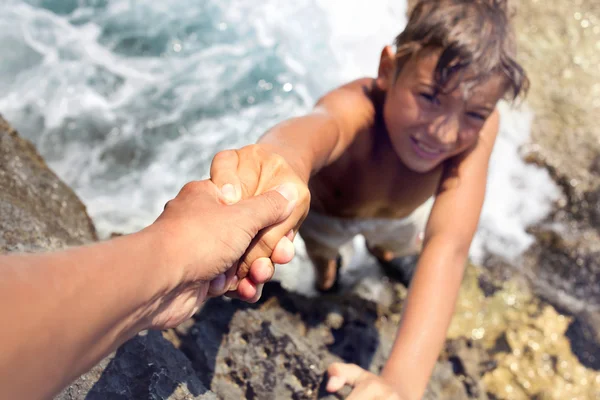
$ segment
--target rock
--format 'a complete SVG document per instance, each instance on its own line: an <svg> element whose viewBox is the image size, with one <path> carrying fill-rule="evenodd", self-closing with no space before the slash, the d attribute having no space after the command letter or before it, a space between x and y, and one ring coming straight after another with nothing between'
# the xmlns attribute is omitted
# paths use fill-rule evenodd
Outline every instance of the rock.
<svg viewBox="0 0 600 400"><path fill-rule="evenodd" d="M484 374L494 369L495 363L484 349L480 342L465 338L451 340L447 341L444 352L441 359L446 360L452 365L453 372L460 377L465 389L466 393L473 398L486 398L485 389L481 379Z"/></svg>
<svg viewBox="0 0 600 400"><path fill-rule="evenodd" d="M325 393L323 389L328 365L334 361L354 362L375 373L379 373L391 349L400 315L351 293L310 298L285 291L277 282L265 285L262 300L256 305L247 305L241 302L216 299L210 300L196 319L196 323L182 339L182 349L191 360L205 385L224 398L271 399L332 399L340 396ZM485 391L474 383L469 383L480 390L467 395L467 385L463 382L465 373L455 374L450 361L443 360L436 365L425 399L486 399ZM448 352L453 359L470 366L469 361L449 347ZM485 371L468 367L472 379L480 378ZM472 353L481 352L477 360L486 359L485 350L472 345Z"/></svg>
<svg viewBox="0 0 600 400"><path fill-rule="evenodd" d="M96 235L94 227L86 212L86 208L73 191L51 171L31 143L24 139L0 116L0 199L0 252L49 250L71 245L76 245L96 240Z"/></svg>
<svg viewBox="0 0 600 400"><path fill-rule="evenodd" d="M322 354L311 347L307 341L294 334L294 325L286 318L280 319L274 318L273 311L244 310L235 314L230 324L230 334L226 336L220 347L211 386L215 392L226 398L267 399L315 399L326 367L322 363Z"/></svg>
<svg viewBox="0 0 600 400"><path fill-rule="evenodd" d="M571 346L571 350L578 359L581 364L588 368L600 371L600 312L596 311L583 311L576 316L570 324L566 332L567 337Z"/></svg>
<svg viewBox="0 0 600 400"><path fill-rule="evenodd" d="M92 400L117 399L121 400L156 399L183 400L217 400L216 395L208 390L195 374L190 361L180 352L173 348L172 344L165 340L159 332L149 332L140 334L120 347L117 351L108 357L57 396L55 400L75 400L81 399Z"/></svg>

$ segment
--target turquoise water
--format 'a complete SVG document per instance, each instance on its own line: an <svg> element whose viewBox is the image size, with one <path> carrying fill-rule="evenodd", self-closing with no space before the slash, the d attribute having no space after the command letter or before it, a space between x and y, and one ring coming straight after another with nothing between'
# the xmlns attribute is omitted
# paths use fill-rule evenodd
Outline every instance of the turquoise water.
<svg viewBox="0 0 600 400"><path fill-rule="evenodd" d="M101 234L133 231L151 223L185 182L206 177L211 158L217 151L254 142L264 131L283 119L306 112L323 93L341 83L362 76L374 76L382 46L389 44L405 24L405 1L298 0L294 2L234 0L185 0L169 3L145 0L4 0L0 2L0 111L22 134L34 142L54 170L81 196ZM523 228L544 216L557 193L545 171L522 164L518 148L528 141L531 112L502 106L502 130L492 161L488 194L479 233L473 247L473 256L480 256L486 251L518 254L532 241Z"/></svg>

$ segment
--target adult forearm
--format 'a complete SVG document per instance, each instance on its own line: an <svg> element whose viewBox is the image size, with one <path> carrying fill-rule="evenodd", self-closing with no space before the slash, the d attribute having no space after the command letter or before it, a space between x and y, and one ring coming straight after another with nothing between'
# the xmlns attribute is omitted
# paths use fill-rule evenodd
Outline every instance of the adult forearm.
<svg viewBox="0 0 600 400"><path fill-rule="evenodd" d="M158 288L149 271L153 268L162 268L160 255L155 250L160 248L155 238L144 231L111 241L61 252L35 255L12 255L0 257L0 313L3 317L2 348L0 355L0 390L2 398L47 398L84 372L140 330L146 328L144 318L147 305Z"/></svg>
<svg viewBox="0 0 600 400"><path fill-rule="evenodd" d="M318 170L331 163L341 154L340 148L343 144L340 139L340 133L337 125L333 119L325 113L313 113L306 116L295 118L277 125L260 138L258 143L282 156L306 182Z"/></svg>
<svg viewBox="0 0 600 400"><path fill-rule="evenodd" d="M427 243L420 257L419 264L412 281L395 344L389 359L382 373L383 377L403 388L403 392L410 391L415 399L421 399L436 361L445 342L447 330L451 320L464 270L466 255L464 250L445 237L433 237Z"/></svg>

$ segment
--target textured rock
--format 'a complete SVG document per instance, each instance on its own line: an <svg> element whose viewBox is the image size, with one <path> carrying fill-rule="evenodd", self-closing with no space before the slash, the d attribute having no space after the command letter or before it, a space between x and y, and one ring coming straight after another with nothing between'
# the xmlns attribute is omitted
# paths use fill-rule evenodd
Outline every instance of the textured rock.
<svg viewBox="0 0 600 400"><path fill-rule="evenodd" d="M481 380L481 376L495 367L495 363L484 349L481 343L470 339L462 338L454 340L449 340L446 344L444 352L441 358L443 360L447 360L452 366L453 371L459 378L464 385L465 391L470 398L486 398L485 388Z"/></svg>
<svg viewBox="0 0 600 400"><path fill-rule="evenodd" d="M163 338L159 332L149 332L137 336L119 348L117 352L108 357L57 396L56 400L77 400L81 399L92 400L118 399L123 400L132 399L207 400L217 400L215 394L208 391L195 374L190 361L180 352L173 348L172 344Z"/></svg>
<svg viewBox="0 0 600 400"><path fill-rule="evenodd" d="M326 394L323 389L327 366L334 361L354 362L376 373L382 368L393 343L400 314L350 293L311 298L287 292L276 282L265 286L261 302L257 305L248 305L235 301L216 299L210 301L196 319L196 323L182 339L182 349L192 361L204 384L224 398L271 399L332 399L340 396ZM465 375L476 381L484 372L479 366L487 356L482 348L473 346L471 352L482 352L479 356L465 359L451 347L447 350L448 358L437 363L425 399L486 399L485 391L474 382L465 383ZM461 363L468 372L454 373L452 363Z"/></svg>
<svg viewBox="0 0 600 400"><path fill-rule="evenodd" d="M95 229L85 210L84 206L72 190L66 185L49 169L32 144L18 135L0 115L0 252L46 250L85 243L96 239Z"/></svg>

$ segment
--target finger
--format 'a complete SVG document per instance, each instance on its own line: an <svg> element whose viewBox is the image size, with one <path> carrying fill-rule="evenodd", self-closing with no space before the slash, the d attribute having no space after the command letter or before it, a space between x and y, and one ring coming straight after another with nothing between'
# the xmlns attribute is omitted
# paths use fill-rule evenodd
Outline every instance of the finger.
<svg viewBox="0 0 600 400"><path fill-rule="evenodd" d="M238 265L236 262L233 267L229 269L226 273L227 290L236 290L239 283L239 278L238 280L237 273Z"/></svg>
<svg viewBox="0 0 600 400"><path fill-rule="evenodd" d="M236 273L237 272L238 264L236 263L226 271L218 276L210 282L208 295L211 297L218 297L224 295L227 291L236 289L238 280Z"/></svg>
<svg viewBox="0 0 600 400"><path fill-rule="evenodd" d="M250 278L245 278L240 280L237 288L236 293L239 299L244 301L248 301L252 299L256 296L257 290L257 286Z"/></svg>
<svg viewBox="0 0 600 400"><path fill-rule="evenodd" d="M288 238L292 243L295 237L295 232L292 228L286 235L287 239Z"/></svg>
<svg viewBox="0 0 600 400"><path fill-rule="evenodd" d="M240 279L246 276L251 268L252 263L259 258L267 257L271 258L275 254L275 258L273 261L281 263L287 263L293 258L292 249L285 247L275 252L276 249L277 245L293 226L296 220L300 219L300 216L295 216L296 211L294 211L289 218L280 223L264 229L256 235L248 247L244 255L240 258L238 271L237 274Z"/></svg>
<svg viewBox="0 0 600 400"><path fill-rule="evenodd" d="M291 199L282 222L264 229L256 235L248 247L245 253L240 260L237 276L241 279L247 275L253 261L262 257L271 257L278 243L283 237L289 235L293 237L294 233L290 234L290 231L299 226L304 218L307 211L300 208L296 209L298 192L294 184L284 184L275 189ZM293 254L283 254L276 253L276 260L283 264L289 262L293 258Z"/></svg>
<svg viewBox="0 0 600 400"><path fill-rule="evenodd" d="M241 300L240 296L238 295L237 290L233 290L225 293L224 296L232 299L236 299Z"/></svg>
<svg viewBox="0 0 600 400"><path fill-rule="evenodd" d="M346 382L345 378L340 376L330 376L326 386L326 390L331 393L335 393L343 388Z"/></svg>
<svg viewBox="0 0 600 400"><path fill-rule="evenodd" d="M278 242L271 256L271 261L275 264L286 264L290 262L293 258L295 254L295 248L293 242L289 238L287 234Z"/></svg>
<svg viewBox="0 0 600 400"><path fill-rule="evenodd" d="M264 257L258 259L254 261L251 267L247 278L249 278L256 284L260 284L268 282L272 277L274 273L274 267L272 263L271 259Z"/></svg>
<svg viewBox="0 0 600 400"><path fill-rule="evenodd" d="M239 159L238 154L235 150L225 150L216 154L212 161L211 165L210 174L212 182L220 189L222 201L226 204L233 204L238 202L242 196L242 192L240 180L238 174Z"/></svg>
<svg viewBox="0 0 600 400"><path fill-rule="evenodd" d="M256 292L254 296L250 299L246 301L249 303L255 303L259 301L262 295L264 284L258 284L254 287L256 287Z"/></svg>
<svg viewBox="0 0 600 400"><path fill-rule="evenodd" d="M328 374L330 378L327 385L327 391L333 392L342 388L344 384L354 386L367 376L369 373L362 368L355 364L333 363L328 367ZM340 379L335 379L331 383L331 379L333 376ZM341 386L339 382L343 382ZM331 384L331 390L329 389Z"/></svg>
<svg viewBox="0 0 600 400"><path fill-rule="evenodd" d="M210 282L208 292L209 296L214 297L222 295L223 292L225 292L226 286L226 282L227 278L225 274L223 273L221 274L220 274Z"/></svg>
<svg viewBox="0 0 600 400"><path fill-rule="evenodd" d="M293 212L298 196L298 192L295 185L290 183L286 183L279 186L274 189L257 196L246 199L233 206L236 211L243 215L239 222L246 225L244 228L254 236L261 230L284 220Z"/></svg>

